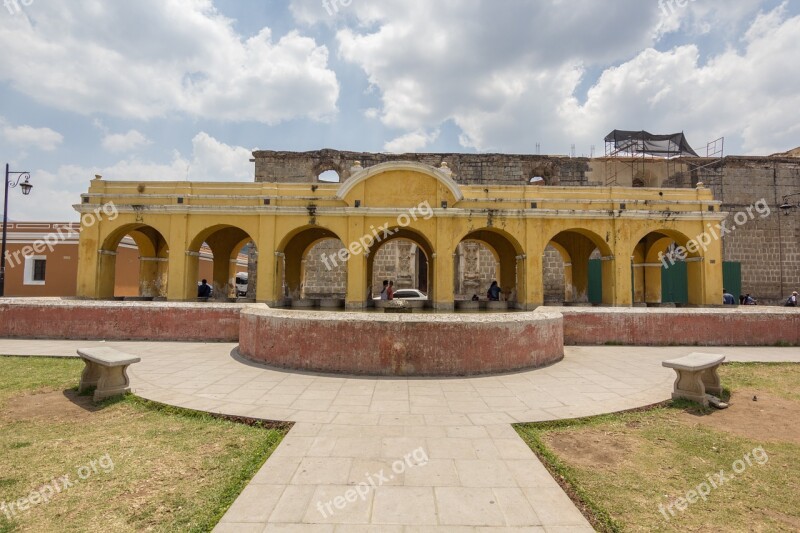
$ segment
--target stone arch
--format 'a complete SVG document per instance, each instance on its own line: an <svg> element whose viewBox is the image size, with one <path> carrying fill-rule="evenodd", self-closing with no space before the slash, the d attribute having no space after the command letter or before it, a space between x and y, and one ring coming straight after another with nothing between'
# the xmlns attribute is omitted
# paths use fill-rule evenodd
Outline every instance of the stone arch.
<svg viewBox="0 0 800 533"><path fill-rule="evenodd" d="M678 263L686 262L688 293L688 300L690 304L702 304L704 298L702 288L702 264L704 257L701 248L686 251L685 258L667 255L668 249L678 246L686 248L690 240L684 233L674 229L651 229L641 232L638 236L638 240L634 240L634 249L632 253L634 260L634 302L645 303L662 303L662 272ZM637 270L644 270L640 275Z"/></svg>
<svg viewBox="0 0 800 533"><path fill-rule="evenodd" d="M333 240L343 243L343 239L332 230L319 226L306 225L293 231L284 237L277 250L279 255L278 274L275 279L276 285L276 294L280 294L280 299L287 298L298 300L305 298L304 283L306 272L306 259L309 253L319 244L328 240ZM347 256L329 257L327 264L334 268L344 268L346 273L346 264L348 260Z"/></svg>
<svg viewBox="0 0 800 533"><path fill-rule="evenodd" d="M337 199L344 200L355 187L369 179L384 173L395 171L408 171L426 175L433 178L446 188L455 199L455 201L461 201L464 197L460 188L451 176L440 170L425 164L407 161L399 161L378 164L364 169L354 174L341 185L336 195Z"/></svg>
<svg viewBox="0 0 800 533"><path fill-rule="evenodd" d="M614 293L613 257L611 247L596 232L583 228L572 228L560 231L547 240L545 248L540 251L543 255L548 245L557 249L563 258L569 258L569 272L571 280L570 287L566 285L567 279L565 274L565 302L585 303L589 301L589 262L592 257L599 257L602 262L602 300L604 304L613 305ZM564 259L566 266L568 260Z"/></svg>
<svg viewBox="0 0 800 533"><path fill-rule="evenodd" d="M194 299L197 295L197 285L200 275L199 263L203 244L207 245L213 256L213 263L210 283L213 290L213 298L217 300L224 300L236 297L235 278L238 266L234 261L240 251L247 243L252 242L255 247L256 240L245 230L237 226L226 224L217 224L200 230L190 242L187 251L187 262L185 286L185 299Z"/></svg>
<svg viewBox="0 0 800 533"><path fill-rule="evenodd" d="M342 166L331 159L326 158L317 162L312 168L315 182L321 182L319 178L324 173L331 171L335 172L339 177L339 182L341 182L344 178L343 172L344 170Z"/></svg>
<svg viewBox="0 0 800 533"><path fill-rule="evenodd" d="M125 278L136 278L138 287L135 291L140 298L161 298L167 295L169 245L162 233L154 227L143 223L124 224L113 229L102 242L99 252L101 257L97 279L97 293L99 298L111 298L116 295L118 282ZM135 260L129 252L123 252L134 266L130 266L117 261L120 253L120 246L125 236L130 236L137 248L138 256Z"/></svg>
<svg viewBox="0 0 800 533"><path fill-rule="evenodd" d="M502 289L505 296L509 301L516 302L519 294L524 294L524 277L519 270L520 261L524 253L522 247L515 237L509 233L500 229L487 227L471 231L461 237L460 242L475 241L486 245L493 253L499 266L496 270L496 280ZM488 284L479 291L479 296L484 296L489 288Z"/></svg>
<svg viewBox="0 0 800 533"><path fill-rule="evenodd" d="M373 243L367 254L366 282L374 298L380 293L380 289L373 286L375 282L376 268L375 262L381 250L388 245L400 246L400 242L404 241L413 243L417 248L406 253L414 253L413 257L398 257L398 265L401 270L404 266L410 270L415 266L421 268L420 262L424 262L424 269L425 287L415 287L427 293L431 302L436 289L434 282L435 252L428 238L421 232L410 227L392 229L393 234L388 237ZM402 277L409 275L407 271L399 270L396 277L396 282L401 282ZM411 271L412 278L419 278L420 273ZM402 249L397 252L402 255ZM416 260L415 264L408 263Z"/></svg>

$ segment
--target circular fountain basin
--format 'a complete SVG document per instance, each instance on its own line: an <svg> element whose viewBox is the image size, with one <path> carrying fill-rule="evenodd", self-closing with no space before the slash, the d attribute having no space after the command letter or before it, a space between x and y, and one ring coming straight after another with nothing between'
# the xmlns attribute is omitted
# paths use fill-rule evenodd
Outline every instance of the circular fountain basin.
<svg viewBox="0 0 800 533"><path fill-rule="evenodd" d="M527 312L484 314L433 313L429 314L392 314L347 312L337 313L272 309L259 306L246 308L241 312L239 353L251 360L286 369L362 375L393 376L457 376L500 373L545 366L563 359L563 316L556 312Z"/></svg>

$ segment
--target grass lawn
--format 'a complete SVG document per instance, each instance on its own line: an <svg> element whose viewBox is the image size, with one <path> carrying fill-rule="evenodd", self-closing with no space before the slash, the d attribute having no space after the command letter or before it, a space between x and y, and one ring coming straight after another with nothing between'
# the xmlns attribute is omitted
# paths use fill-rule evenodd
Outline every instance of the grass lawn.
<svg viewBox="0 0 800 533"><path fill-rule="evenodd" d="M588 515L597 530L608 531L800 531L800 364L728 364L721 368L720 375L731 405L727 410L705 410L696 404L681 401L648 410L567 421L517 425L516 429Z"/></svg>
<svg viewBox="0 0 800 533"><path fill-rule="evenodd" d="M0 357L0 507L0 531L210 531L286 434L284 429L253 427L183 410L157 405L130 395L94 406L90 397L75 392L83 364L80 360ZM28 498L25 511L18 503L21 498ZM41 500L52 492L47 502Z"/></svg>

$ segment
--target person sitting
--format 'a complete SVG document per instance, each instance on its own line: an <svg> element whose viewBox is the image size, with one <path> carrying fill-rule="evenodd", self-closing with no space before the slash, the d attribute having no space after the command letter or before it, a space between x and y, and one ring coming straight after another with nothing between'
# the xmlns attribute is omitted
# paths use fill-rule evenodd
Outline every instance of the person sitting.
<svg viewBox="0 0 800 533"><path fill-rule="evenodd" d="M471 299L473 302L477 302L480 301L480 300L477 294L474 294Z"/></svg>
<svg viewBox="0 0 800 533"><path fill-rule="evenodd" d="M736 300L734 296L727 291L727 289L723 289L723 304L726 305L736 305Z"/></svg>
<svg viewBox="0 0 800 533"><path fill-rule="evenodd" d="M490 301L499 301L500 299L501 289L496 281L492 281L491 285L487 292L487 296Z"/></svg>
<svg viewBox="0 0 800 533"><path fill-rule="evenodd" d="M208 284L206 279L202 279L202 281L198 288L198 298L208 298L211 296L212 290L211 286Z"/></svg>
<svg viewBox="0 0 800 533"><path fill-rule="evenodd" d="M798 293L797 291L793 291L792 295L789 297L784 305L790 307L796 307L798 303Z"/></svg>
<svg viewBox="0 0 800 533"><path fill-rule="evenodd" d="M749 293L744 296L743 304L746 305L757 305L757 303L755 299L751 297Z"/></svg>

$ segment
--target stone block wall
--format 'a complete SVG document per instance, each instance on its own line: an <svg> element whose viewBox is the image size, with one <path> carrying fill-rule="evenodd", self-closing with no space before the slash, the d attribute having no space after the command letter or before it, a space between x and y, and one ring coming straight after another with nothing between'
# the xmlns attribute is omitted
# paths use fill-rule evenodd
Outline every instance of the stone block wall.
<svg viewBox="0 0 800 533"><path fill-rule="evenodd" d="M364 168L391 161L414 161L437 167L447 161L457 183L470 185L493 184L526 184L533 176L542 176L549 185L588 185L589 159L553 156L489 154L395 154L352 152L332 150L320 150L311 152L254 151L256 182L275 182L308 183L315 182L321 173L332 170L339 174L342 182L351 176L350 170L358 160Z"/></svg>
<svg viewBox="0 0 800 533"><path fill-rule="evenodd" d="M562 256L555 248L548 246L545 251L543 263L544 300L546 304L563 303L565 300L565 293L564 262Z"/></svg>
<svg viewBox="0 0 800 533"><path fill-rule="evenodd" d="M761 303L780 304L795 290L800 290L800 210L796 209L784 213L779 207L784 196L800 192L800 159L728 157L718 166L701 169L694 179L701 181L714 191L715 198L723 202L722 210L729 213L726 225L737 228L723 239L723 257L725 261L742 262L742 291L753 295ZM752 207L763 200L761 213ZM769 216L762 216L764 206L768 206Z"/></svg>
<svg viewBox="0 0 800 533"><path fill-rule="evenodd" d="M326 239L315 245L309 252L304 260L305 274L303 282L303 293L301 297L310 299L321 298L328 298L345 299L347 290L347 275L346 264L328 259L326 266L324 258L337 257L339 252L345 246L337 239Z"/></svg>

